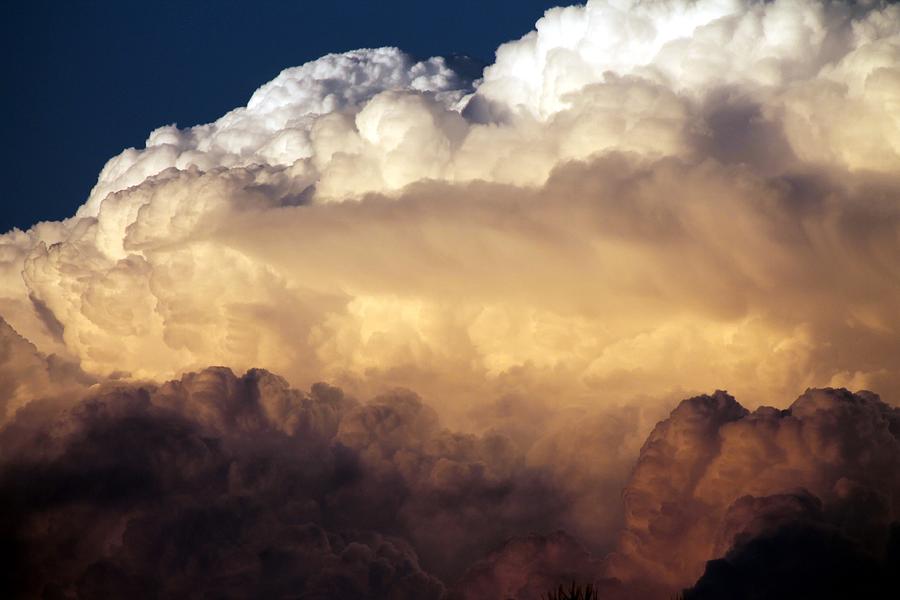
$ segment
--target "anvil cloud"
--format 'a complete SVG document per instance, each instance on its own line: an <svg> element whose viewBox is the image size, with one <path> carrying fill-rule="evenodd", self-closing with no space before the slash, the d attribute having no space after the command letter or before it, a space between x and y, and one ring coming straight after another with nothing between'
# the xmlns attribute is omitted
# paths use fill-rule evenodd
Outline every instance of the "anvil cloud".
<svg viewBox="0 0 900 600"><path fill-rule="evenodd" d="M559 577L599 578L610 594L667 594L701 581L691 594L714 594L758 567L754 545L782 539L785 522L805 529L791 539L841 538L878 579L898 511L900 348L900 6L878 3L724 0L605 0L549 11L524 38L502 45L479 81L467 81L439 57L418 62L394 47L334 54L283 72L240 106L209 125L162 127L106 163L90 196L71 218L0 235L0 447L4 448L0 486L15 491L9 526L21 542L22 590L52 589L100 598L161 581L158 594L226 593L236 578L256 594L347 585L345 597L530 597ZM188 522L202 530L222 521L219 561L209 568L189 562L210 550L157 537ZM143 552L168 542L172 561L153 574ZM70 543L80 522L87 522L77 559L50 551ZM854 505L877 506L872 522L851 524ZM730 567L704 572L706 561L722 557ZM46 491L82 489L74 498ZM88 484L108 476L123 485Z"/></svg>

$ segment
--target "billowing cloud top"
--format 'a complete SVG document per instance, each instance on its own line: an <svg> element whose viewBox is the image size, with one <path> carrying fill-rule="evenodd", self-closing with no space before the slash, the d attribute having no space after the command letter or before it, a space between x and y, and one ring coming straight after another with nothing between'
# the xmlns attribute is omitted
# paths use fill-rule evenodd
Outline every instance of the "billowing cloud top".
<svg viewBox="0 0 900 600"><path fill-rule="evenodd" d="M702 580L691 594L717 593L760 567L759 548L790 535L801 549L824 536L842 540L842 553L881 574L889 521L896 518L896 403L900 382L900 6L884 3L723 0L600 0L548 11L530 34L499 47L495 60L474 83L456 74L441 57L418 62L392 47L335 54L285 71L215 123L153 130L143 149L127 149L106 164L90 196L71 218L0 235L0 421L11 456L0 484L11 486L21 466L39 464L50 486L92 480L70 455L103 465L107 449L135 452L135 464L110 464L108 473L142 472L140 493L161 499L156 513L124 491L88 488L88 505L113 503L117 511L93 514L83 562L50 556L31 567L55 572L63 588L101 596L111 580L119 593L157 578L138 550L165 543L157 532L218 518L247 527L232 531L224 568L201 582L172 561L162 593L228 589L227 573L241 573L262 594L268 567L292 590L291 570L312 556L324 579L302 584L320 592L340 579L361 598L395 588L416 599L449 593L538 595L548 581L598 570L610 595L643 580L651 598ZM69 544L69 500L62 498L15 534L26 544ZM145 424L150 449L143 455L117 434L118 422ZM745 406L723 393L693 398L653 431L629 480L644 435L682 398L727 387ZM157 449L208 483L158 469ZM216 517L172 499L196 493L213 503ZM877 509L877 522L849 523L857 501ZM876 389L886 401L830 388ZM45 498L41 478L20 497ZM170 556L202 554L185 540ZM311 464L297 465L284 457L300 448ZM107 548L131 549L120 561L110 560ZM290 487L288 471L304 482L302 493ZM803 531L781 528L788 515ZM289 524L278 540L265 533ZM326 379L343 391L311 385ZM246 497L260 510L247 518ZM251 557L271 551L264 566ZM625 506L616 498L628 481Z"/></svg>
<svg viewBox="0 0 900 600"><path fill-rule="evenodd" d="M148 178L170 168L183 169L194 167L204 170L253 165L288 166L308 158L315 165L327 151L328 142L313 132L322 116L358 112L378 94L391 90L425 93L442 108L449 109L461 99L464 84L440 57L416 63L396 48L381 48L329 55L299 67L287 69L255 92L246 106L232 111L213 123L180 130L175 125L158 128L150 134L144 150L130 149L109 161L103 170L89 200L78 213L82 216L96 216L104 199L111 193L140 184ZM403 123L398 123L401 128L397 133L404 136ZM331 152L351 150L337 147Z"/></svg>
<svg viewBox="0 0 900 600"><path fill-rule="evenodd" d="M248 104L205 126L156 129L143 150L129 149L108 162L88 200L72 219L2 236L0 310L7 321L40 349L77 360L88 373L167 377L215 363L244 369L265 364L303 385L325 375L348 385L407 385L460 398L475 390L530 395L540 390L581 402L600 393L621 402L640 394L667 398L725 385L755 404L795 394L810 385L850 385L896 391L900 291L897 126L900 95L900 7L808 2L600 2L549 11L529 35L500 47L495 62L471 88L439 58L416 63L397 49L359 50L286 70L255 93Z"/></svg>

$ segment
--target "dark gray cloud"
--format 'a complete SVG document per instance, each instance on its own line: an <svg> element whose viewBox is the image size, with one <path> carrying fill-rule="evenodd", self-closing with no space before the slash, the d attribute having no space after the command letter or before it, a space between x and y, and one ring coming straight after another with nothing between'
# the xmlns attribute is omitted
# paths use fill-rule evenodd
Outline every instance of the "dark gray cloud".
<svg viewBox="0 0 900 600"><path fill-rule="evenodd" d="M400 390L360 403L335 387L318 383L305 393L265 370L252 370L241 377L215 366L163 384L107 381L62 401L51 395L25 403L0 431L0 527L6 593L28 597L222 597L407 598L528 599L567 581L595 582L609 598L659 598L697 582L692 598L722 597L730 589L771 590L745 585L771 569L770 585L786 597L800 589L889 589L892 560L896 560L900 442L900 412L870 393L828 389L808 391L785 410L764 407L750 413L725 392L685 400L648 437L624 493L624 530L618 551L606 557L612 523L603 520L623 510L608 472L618 462L607 445L621 443L625 424L610 414L552 427L531 446L494 430L478 435L446 429L435 411L412 392ZM834 577L810 580L820 569ZM609 506L591 511L591 500Z"/></svg>
<svg viewBox="0 0 900 600"><path fill-rule="evenodd" d="M525 464L521 451L501 434L458 434L442 428L436 413L411 392L397 392L360 404L333 387L318 383L307 393L290 388L282 378L258 369L237 378L229 369L211 368L159 386L108 382L90 390L82 401L61 407L50 400L34 400L23 407L0 433L0 485L4 560L10 566L3 584L12 594L93 597L284 596L359 598L438 598L471 562L519 531L558 525L567 506L547 475Z"/></svg>
<svg viewBox="0 0 900 600"><path fill-rule="evenodd" d="M470 567L456 588L454 597L463 600L478 600L514 598L518 600L537 600L545 597L549 590L554 590L560 585L576 582L580 585L590 583L602 588L617 589L617 582L599 577L603 564L573 538L564 532L558 531L547 535L534 534L512 538L501 547Z"/></svg>

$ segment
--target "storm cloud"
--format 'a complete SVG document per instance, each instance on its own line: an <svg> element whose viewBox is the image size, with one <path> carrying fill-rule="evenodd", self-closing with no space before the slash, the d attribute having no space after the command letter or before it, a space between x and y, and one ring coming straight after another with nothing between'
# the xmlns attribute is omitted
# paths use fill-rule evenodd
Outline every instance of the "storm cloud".
<svg viewBox="0 0 900 600"><path fill-rule="evenodd" d="M6 586L29 597L289 596L367 598L531 598L564 579L592 580L609 597L722 597L757 584L763 570L784 598L803 590L889 589L898 544L900 339L900 6L886 3L724 0L593 0L582 6L551 9L523 38L503 44L479 80L461 76L440 56L419 61L394 48L355 50L287 69L213 124L161 127L108 162L73 217L0 235L0 481ZM835 580L810 581L820 569L801 564L776 573L770 561L809 550Z"/></svg>
<svg viewBox="0 0 900 600"><path fill-rule="evenodd" d="M40 350L70 360L92 375L166 379L216 363L242 371L263 365L303 388L324 377L364 396L402 385L444 398L443 415L464 426L467 398L516 395L565 399L564 404L620 404L651 395L663 406L693 393L726 387L753 405L795 396L811 385L864 387L894 394L898 359L898 236L896 124L899 20L896 6L736 2L598 2L548 12L532 33L498 48L497 59L474 84L454 74L440 57L417 63L396 49L359 50L287 70L258 90L248 103L209 125L156 130L143 149L129 149L107 163L91 196L73 218L0 237L1 309L6 321Z"/></svg>
<svg viewBox="0 0 900 600"><path fill-rule="evenodd" d="M502 434L478 436L443 429L435 412L412 393L400 391L359 403L336 388L317 383L308 393L293 389L281 378L259 369L238 378L226 368L210 368L161 385L110 383L95 387L71 407L51 409L49 400L33 400L0 432L0 492L4 505L2 525L8 589L27 597L75 594L79 597L212 595L217 597L311 593L316 597L440 598L447 592L442 581L455 582L475 556L483 556L516 533L565 523L568 493L557 488L549 471L527 464L525 452Z"/></svg>
<svg viewBox="0 0 900 600"><path fill-rule="evenodd" d="M648 437L628 481L603 483L611 474L593 475L583 464L604 459L604 448L616 443L616 436L589 422L596 445L574 436L574 450L543 459L545 446L565 448L552 432L525 446L503 433L467 434L445 428L434 410L413 393L400 390L361 402L324 383L300 392L272 373L256 369L240 377L218 366L161 385L112 382L94 386L76 401L33 400L0 431L0 490L6 590L13 595L95 598L132 594L139 597L285 595L352 598L536 598L562 582L595 582L608 598L665 597L700 580L688 597L727 597L736 588L751 594L756 571L767 570L768 594L796 595L798 590L888 590L896 558L900 445L900 411L869 393L830 389L808 390L785 411L765 406L750 413L725 392L684 400ZM599 513L616 526L596 527ZM789 556L807 557L793 567ZM599 504L586 511L585 497ZM829 564L827 580L817 574Z"/></svg>
<svg viewBox="0 0 900 600"><path fill-rule="evenodd" d="M676 587L686 587L702 573L706 562L725 555L725 559L709 565L695 597L727 597L727 587L707 596L703 590L736 573L730 585L746 589L747 598L761 593L768 597L792 597L792 590L806 589L806 597L820 597L810 590L829 590L829 575L843 585L827 591L837 597L854 589L882 589L879 564L895 541L896 520L899 513L897 468L900 464L900 411L871 393L829 389L808 390L784 411L764 406L750 413L725 392L684 400L665 421L659 422L645 443L624 494L626 522L618 552L611 557L613 573L625 580L644 577ZM753 585L792 586L768 592L735 581L741 577L753 579L753 569L772 571L773 566L788 560L800 561L800 565L776 567L769 582ZM830 560L841 567L825 576L818 574Z"/></svg>

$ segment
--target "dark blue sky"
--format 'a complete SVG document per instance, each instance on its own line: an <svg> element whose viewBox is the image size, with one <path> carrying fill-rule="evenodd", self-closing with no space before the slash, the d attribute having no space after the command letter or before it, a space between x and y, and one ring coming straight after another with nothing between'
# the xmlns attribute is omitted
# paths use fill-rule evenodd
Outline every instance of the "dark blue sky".
<svg viewBox="0 0 900 600"><path fill-rule="evenodd" d="M127 146L142 146L151 129L174 121L183 126L211 121L230 109L245 103L254 90L282 70L326 54L355 48L394 45L420 57L461 52L491 63L496 45L526 33L545 9L561 2L530 0L458 0L449 4L416 0L294 1L278 0L188 2L184 0L126 1L1 0L0 5L0 50L3 60L0 178L0 233L14 226L25 228L38 220L66 218L85 200L104 162Z"/></svg>

